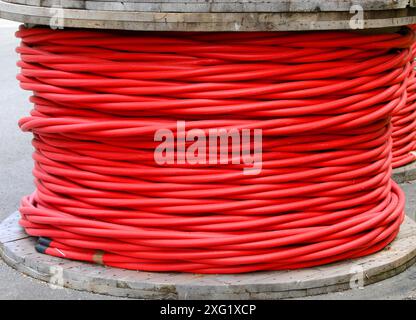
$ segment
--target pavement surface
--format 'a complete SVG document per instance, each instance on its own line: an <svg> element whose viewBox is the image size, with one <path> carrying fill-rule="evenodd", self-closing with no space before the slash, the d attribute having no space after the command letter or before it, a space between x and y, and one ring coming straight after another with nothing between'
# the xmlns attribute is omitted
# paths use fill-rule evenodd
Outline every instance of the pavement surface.
<svg viewBox="0 0 416 320"><path fill-rule="evenodd" d="M28 99L31 93L21 90L15 77L18 71L16 64L18 58L15 49L19 42L13 35L19 25L0 19L0 183L0 222L17 209L21 197L32 192L34 187L31 172L33 164L31 158L32 148L30 143L31 135L20 131L17 124L18 119L28 114L31 108ZM47 284L23 275L8 266L0 260L0 299L115 299L107 296L86 293L68 289L53 289ZM361 290L355 290L312 297L309 299L416 299L416 263L413 267L393 278L368 286ZM407 214L415 220L416 214L416 203L407 201ZM401 186L407 194L416 194L416 184L407 183Z"/></svg>

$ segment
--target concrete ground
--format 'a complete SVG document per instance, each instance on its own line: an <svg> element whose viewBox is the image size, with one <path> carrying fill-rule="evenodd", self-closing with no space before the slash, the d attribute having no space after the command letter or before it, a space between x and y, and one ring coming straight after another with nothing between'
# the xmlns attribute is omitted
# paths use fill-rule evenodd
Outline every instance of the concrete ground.
<svg viewBox="0 0 416 320"><path fill-rule="evenodd" d="M0 221L17 209L21 197L32 192L33 186L31 173L32 167L32 161L31 157L32 149L30 143L31 135L20 131L17 125L18 119L28 114L31 107L28 101L29 93L19 89L15 76L18 71L15 63L18 59L15 50L19 40L13 37L18 25L0 19L0 183ZM0 299L111 299L111 297L86 293L67 289L52 289L47 284L22 275L6 265L0 259ZM416 264L408 270L393 278L367 287L362 290L358 290L312 297L311 299L416 299ZM416 214L416 203L407 202L407 214L415 220ZM416 184L407 183L402 186L407 194L416 194Z"/></svg>

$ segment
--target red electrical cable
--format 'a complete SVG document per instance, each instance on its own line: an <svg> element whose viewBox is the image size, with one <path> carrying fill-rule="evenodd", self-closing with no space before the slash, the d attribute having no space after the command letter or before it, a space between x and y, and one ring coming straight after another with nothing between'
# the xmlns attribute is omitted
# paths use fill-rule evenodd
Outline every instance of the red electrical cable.
<svg viewBox="0 0 416 320"><path fill-rule="evenodd" d="M18 123L24 131L33 131L36 191L22 200L20 222L28 234L41 237L36 249L51 255L136 270L211 273L235 273L308 267L366 255L382 249L395 238L404 217L404 194L391 179L392 144L390 119L393 111L405 106L407 84L411 70L411 46L415 36L411 30L405 29L402 33L370 35L351 32L282 33L153 33L139 32L32 29L21 28L16 35L23 40L17 50L21 56L19 78L22 88L33 91L34 111ZM257 175L243 175L244 164L184 164L158 165L154 159L154 133L159 129L176 130L177 120L186 121L187 129L200 129L206 132L211 128L244 129L262 129L263 137L262 171Z"/></svg>
<svg viewBox="0 0 416 320"><path fill-rule="evenodd" d="M416 160L416 70L415 72L416 64L416 42L412 46L412 54L411 58L412 64L412 71L409 75L408 79L407 96L407 103L401 108L396 109L392 118L393 130L392 134L393 140L393 158L392 165L394 169L408 164ZM416 25L410 25L411 29L416 30Z"/></svg>

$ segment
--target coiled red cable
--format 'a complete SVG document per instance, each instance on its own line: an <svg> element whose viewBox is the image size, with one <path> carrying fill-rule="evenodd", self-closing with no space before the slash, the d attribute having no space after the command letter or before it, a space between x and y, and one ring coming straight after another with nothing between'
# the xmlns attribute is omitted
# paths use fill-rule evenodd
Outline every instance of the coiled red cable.
<svg viewBox="0 0 416 320"><path fill-rule="evenodd" d="M371 35L351 32L283 33L153 33L139 32L32 29L21 27L17 34L22 41L19 47L21 72L19 76L22 88L33 91L34 110L19 122L22 130L33 132L36 192L22 199L20 222L28 234L41 237L37 249L51 255L136 270L211 273L235 273L308 267L366 255L382 249L395 238L404 217L404 194L391 179L392 144L390 119L393 112L406 104L407 83L411 72L410 47L415 37L413 31L405 28L402 33ZM157 129L175 129L177 120L185 120L188 128L263 129L262 171L257 175L243 175L243 164L157 165L154 159L154 134Z"/></svg>
<svg viewBox="0 0 416 320"><path fill-rule="evenodd" d="M396 109L392 117L393 131L392 135L393 139L393 159L392 164L393 168L396 168L404 166L416 160L416 70L415 72L416 64L416 42L412 46L412 55L411 59L412 63L412 72L409 74L407 92L407 103L402 108ZM416 30L416 25L411 25L411 30Z"/></svg>

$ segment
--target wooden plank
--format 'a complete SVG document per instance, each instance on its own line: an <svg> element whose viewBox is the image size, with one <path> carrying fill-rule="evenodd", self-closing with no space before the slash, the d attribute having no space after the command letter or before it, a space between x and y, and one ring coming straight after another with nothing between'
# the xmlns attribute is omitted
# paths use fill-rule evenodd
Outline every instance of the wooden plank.
<svg viewBox="0 0 416 320"><path fill-rule="evenodd" d="M5 243L25 238L29 236L24 232L23 228L18 225L18 222L20 218L20 214L16 213L4 219L0 226L0 242Z"/></svg>
<svg viewBox="0 0 416 320"><path fill-rule="evenodd" d="M350 20L352 16L349 12L290 13L169 13L147 12L105 11L69 9L63 9L63 27L97 28L104 29L140 30L153 31L285 31L350 29ZM49 25L56 11L49 8L12 4L0 0L0 17L11 20L31 24ZM416 7L397 10L385 11L366 11L364 18L364 29L395 27L416 23Z"/></svg>
<svg viewBox="0 0 416 320"><path fill-rule="evenodd" d="M402 9L415 2L411 0L371 0L361 1L339 0L321 1L323 0L164 0L127 0L123 1L107 0L4 0L11 3L32 5L41 7L56 6L67 8L82 7L97 10L112 10L154 12L259 12L311 12L334 11L350 11L351 5L359 5L365 10L383 10Z"/></svg>
<svg viewBox="0 0 416 320"><path fill-rule="evenodd" d="M402 167L397 168L393 170L393 180L394 180L398 183L402 183L410 181L416 180L416 161L412 163Z"/></svg>
<svg viewBox="0 0 416 320"><path fill-rule="evenodd" d="M35 239L29 238L12 241L4 243L0 241L0 254L9 265L26 274L54 285L58 282L65 287L97 293L126 297L160 299L272 299L300 297L350 289L350 281L355 274L354 268L360 267L364 276L364 286L390 277L403 271L416 261L416 223L407 217L396 240L385 249L375 254L357 259L345 261L319 267L287 271L261 272L248 274L226 275L207 275L172 273L156 273L125 270L58 258L38 253L34 249ZM0 230L4 230L6 225L11 230L17 230L18 212L0 224ZM60 277L57 282L57 270Z"/></svg>

